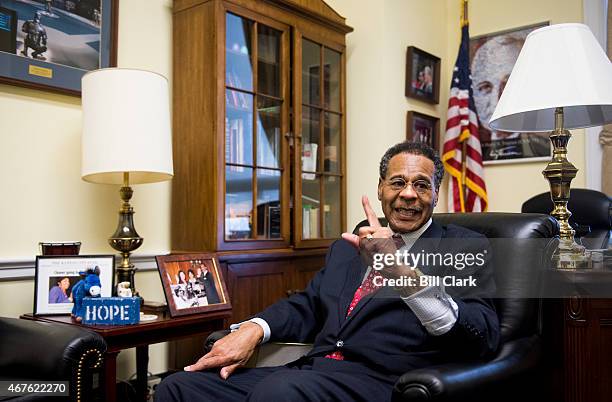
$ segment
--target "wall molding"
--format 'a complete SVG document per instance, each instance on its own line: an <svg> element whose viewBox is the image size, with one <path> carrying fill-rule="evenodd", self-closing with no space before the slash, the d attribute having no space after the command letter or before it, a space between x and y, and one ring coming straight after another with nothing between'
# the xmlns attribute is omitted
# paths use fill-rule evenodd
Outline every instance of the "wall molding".
<svg viewBox="0 0 612 402"><path fill-rule="evenodd" d="M0 281L32 280L35 276L35 258L27 258L16 259L0 259ZM133 254L130 259L135 265L138 270L142 271L157 270L157 265L155 260L155 256L168 254L168 252L161 252L157 254ZM118 255L115 261L119 261L120 257Z"/></svg>

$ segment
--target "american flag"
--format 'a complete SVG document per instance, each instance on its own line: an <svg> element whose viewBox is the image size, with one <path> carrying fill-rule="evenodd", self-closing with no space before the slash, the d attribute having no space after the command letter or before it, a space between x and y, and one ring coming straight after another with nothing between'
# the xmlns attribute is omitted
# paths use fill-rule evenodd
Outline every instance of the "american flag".
<svg viewBox="0 0 612 402"><path fill-rule="evenodd" d="M448 106L446 131L444 141L442 158L445 168L450 174L448 198L449 212L479 212L487 210L487 197L482 160L482 152L478 129L478 121L473 98L471 77L469 65L469 28L466 21L462 27L462 39L452 77L451 88ZM465 158L463 155L465 148Z"/></svg>

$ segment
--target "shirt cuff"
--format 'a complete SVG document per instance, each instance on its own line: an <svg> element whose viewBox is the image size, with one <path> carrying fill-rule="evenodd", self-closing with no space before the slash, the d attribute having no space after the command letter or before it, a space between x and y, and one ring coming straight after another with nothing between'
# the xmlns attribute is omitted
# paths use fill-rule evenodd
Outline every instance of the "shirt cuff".
<svg viewBox="0 0 612 402"><path fill-rule="evenodd" d="M441 335L449 331L458 319L458 306L452 298L445 292L443 284L439 286L432 286L426 287L415 293L407 297L401 297L404 301L415 314L427 331L429 333L434 336Z"/></svg>
<svg viewBox="0 0 612 402"><path fill-rule="evenodd" d="M271 334L271 330L268 324L263 318L256 317L236 324L231 324L230 327L231 333L239 329L241 325L247 322L252 322L259 325L263 330L264 334L260 344L267 343L270 338Z"/></svg>

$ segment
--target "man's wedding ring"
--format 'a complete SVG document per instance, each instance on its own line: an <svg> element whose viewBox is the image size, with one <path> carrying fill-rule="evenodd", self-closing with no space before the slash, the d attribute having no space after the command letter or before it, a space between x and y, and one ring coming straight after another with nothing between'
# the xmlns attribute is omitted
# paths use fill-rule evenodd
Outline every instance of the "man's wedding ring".
<svg viewBox="0 0 612 402"><path fill-rule="evenodd" d="M370 240L374 239L373 238L372 234L368 234L366 237L366 239Z"/></svg>

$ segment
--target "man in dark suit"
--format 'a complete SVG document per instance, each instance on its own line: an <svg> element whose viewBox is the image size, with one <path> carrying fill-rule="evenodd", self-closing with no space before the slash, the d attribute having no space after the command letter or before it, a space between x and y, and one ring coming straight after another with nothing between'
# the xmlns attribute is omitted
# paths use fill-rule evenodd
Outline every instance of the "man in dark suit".
<svg viewBox="0 0 612 402"><path fill-rule="evenodd" d="M220 302L219 296L215 286L214 279L211 274L208 270L206 265L201 261L197 270L196 281L201 285L204 290L205 294L207 298L208 304L216 304Z"/></svg>
<svg viewBox="0 0 612 402"><path fill-rule="evenodd" d="M381 226L366 197L361 200L369 224L360 228L358 235L345 234L330 247L324 268L318 272L304 291L274 304L248 321L232 326L233 332L215 343L211 351L181 373L175 374L163 381L156 391L156 400L223 401L389 401L394 383L400 375L412 369L449 361L485 358L496 350L499 340L499 323L490 297L494 289L488 254L488 243L483 236L457 226L440 227L431 218L444 172L442 164L435 151L423 144L404 142L390 148L381 159L378 196L389 227ZM249 359L257 344L269 341L314 342L314 347L306 356L285 366L253 369L237 369ZM408 250L414 254L434 254L456 259L449 264L439 259L431 263L390 261ZM448 277L475 282L477 286L448 286L424 279ZM481 263L466 267L466 255L471 253ZM382 265L380 256L391 256Z"/></svg>

